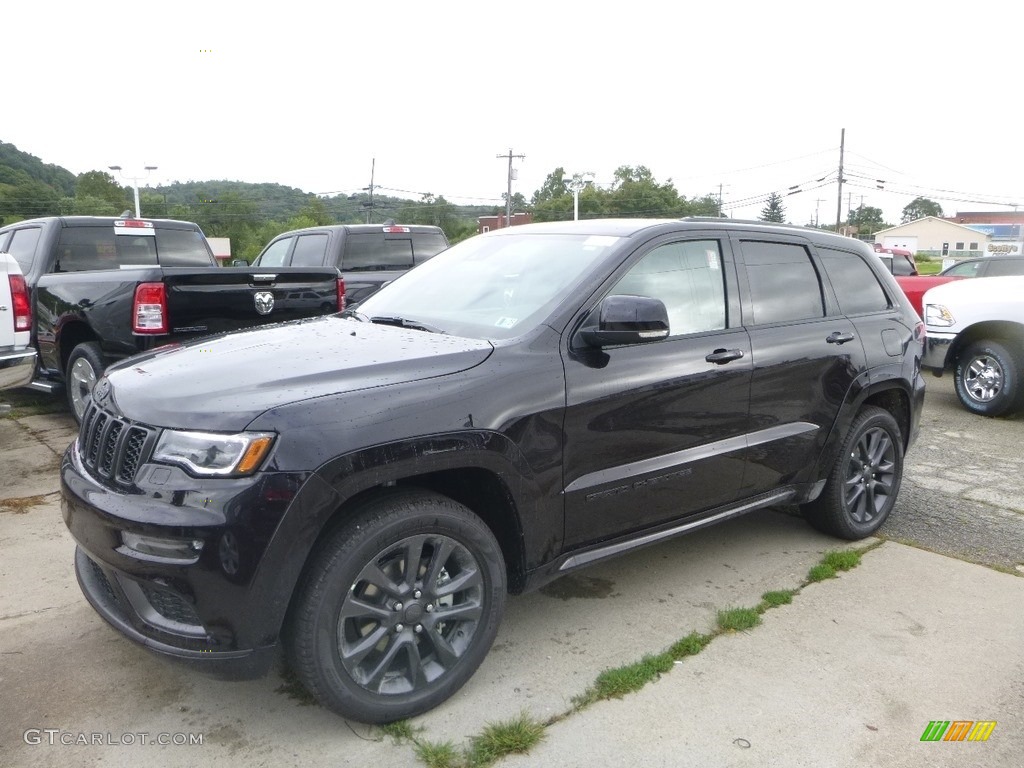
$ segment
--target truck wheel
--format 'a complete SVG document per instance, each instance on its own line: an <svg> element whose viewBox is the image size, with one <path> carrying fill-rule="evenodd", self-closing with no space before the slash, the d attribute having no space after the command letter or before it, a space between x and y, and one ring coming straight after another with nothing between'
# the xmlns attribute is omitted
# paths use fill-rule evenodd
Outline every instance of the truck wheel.
<svg viewBox="0 0 1024 768"><path fill-rule="evenodd" d="M98 342L87 342L78 345L73 349L68 359L66 371L66 389L69 408L76 422L80 423L90 400L92 390L106 367Z"/></svg>
<svg viewBox="0 0 1024 768"><path fill-rule="evenodd" d="M284 639L291 666L302 683L324 706L348 718L367 723L387 723L423 713L450 697L467 681L488 653L500 623L506 592L506 571L501 549L488 527L466 507L433 492L400 492L376 499L327 537L314 556L292 608Z"/></svg>
<svg viewBox="0 0 1024 768"><path fill-rule="evenodd" d="M904 457L902 436L898 425L890 413L878 407L865 406L855 419L846 437L820 496L803 507L804 517L817 529L840 538L855 540L871 535L879 529L892 510L901 484Z"/></svg>
<svg viewBox="0 0 1024 768"><path fill-rule="evenodd" d="M1020 385L1021 368L1019 359L1008 348L997 342L984 340L970 345L958 356L955 373L955 387L958 398L966 409L977 414L994 417L1012 413L1020 409L1024 393Z"/></svg>

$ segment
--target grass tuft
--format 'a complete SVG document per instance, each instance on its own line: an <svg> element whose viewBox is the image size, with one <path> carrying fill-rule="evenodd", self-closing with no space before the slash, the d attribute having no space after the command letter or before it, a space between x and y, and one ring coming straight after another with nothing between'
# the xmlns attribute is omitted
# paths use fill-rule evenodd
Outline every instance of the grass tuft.
<svg viewBox="0 0 1024 768"><path fill-rule="evenodd" d="M453 743L449 741L437 743L423 740L416 742L414 749L417 758L429 768L462 768L465 764L464 757L456 748Z"/></svg>
<svg viewBox="0 0 1024 768"><path fill-rule="evenodd" d="M824 563L820 563L810 568L807 578L808 583L814 583L833 578L837 575L835 568Z"/></svg>
<svg viewBox="0 0 1024 768"><path fill-rule="evenodd" d="M404 741L414 741L416 733L423 730L423 728L414 728L410 722L406 720L400 720L379 726L382 731L393 739L396 744L402 743Z"/></svg>
<svg viewBox="0 0 1024 768"><path fill-rule="evenodd" d="M822 562L838 571L847 571L859 565L861 561L861 553L856 550L839 550L828 552L824 557Z"/></svg>
<svg viewBox="0 0 1024 768"><path fill-rule="evenodd" d="M487 725L481 734L472 738L468 756L470 766L486 766L507 755L526 753L546 736L544 724L534 720L528 713L524 712L514 719Z"/></svg>
<svg viewBox="0 0 1024 768"><path fill-rule="evenodd" d="M767 592L762 595L762 602L757 610L761 613L771 608L783 605L791 604L796 590L779 590L777 591L771 591Z"/></svg>
<svg viewBox="0 0 1024 768"><path fill-rule="evenodd" d="M680 660L688 656L696 655L708 645L714 636L693 632L688 635L675 642L666 652L673 660Z"/></svg>
<svg viewBox="0 0 1024 768"><path fill-rule="evenodd" d="M737 632L751 629L761 623L761 619L757 609L745 608L733 608L718 611L717 623L721 631L726 632Z"/></svg>

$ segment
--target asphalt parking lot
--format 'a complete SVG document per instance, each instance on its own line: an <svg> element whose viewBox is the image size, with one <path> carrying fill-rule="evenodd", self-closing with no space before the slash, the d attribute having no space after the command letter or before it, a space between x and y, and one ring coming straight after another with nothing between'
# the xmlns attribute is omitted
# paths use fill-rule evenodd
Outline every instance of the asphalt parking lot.
<svg viewBox="0 0 1024 768"><path fill-rule="evenodd" d="M487 724L525 713L540 721L558 718L603 670L636 661L692 632L709 632L720 609L756 605L765 591L799 589L791 604L766 612L761 627L719 637L643 690L569 715L545 729L545 739L527 755L502 760L508 766L661 765L1020 766L1024 747L1024 418L984 420L960 409L949 379L930 379L921 438L910 455L899 503L877 546L841 577L802 587L809 569L828 551L848 545L809 529L790 509L761 512L570 575L540 592L511 599L495 647L475 677L452 700L410 724L426 739L462 745ZM379 729L348 722L311 704L281 668L261 681L223 683L160 660L110 630L81 597L71 565L74 546L61 521L57 477L59 455L75 435L72 420L63 412L41 413L23 402L0 418L0 766L154 765L421 765L409 743L398 743ZM932 720L997 722L985 743L921 743L921 734Z"/></svg>

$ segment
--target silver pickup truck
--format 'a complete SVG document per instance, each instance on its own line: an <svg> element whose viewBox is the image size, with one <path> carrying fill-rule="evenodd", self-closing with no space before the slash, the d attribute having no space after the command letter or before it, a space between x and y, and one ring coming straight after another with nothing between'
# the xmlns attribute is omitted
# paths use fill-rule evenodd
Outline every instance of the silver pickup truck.
<svg viewBox="0 0 1024 768"><path fill-rule="evenodd" d="M0 253L0 390L24 386L31 381L35 369L36 351L30 344L31 317L29 297L25 281L17 261L7 253Z"/></svg>

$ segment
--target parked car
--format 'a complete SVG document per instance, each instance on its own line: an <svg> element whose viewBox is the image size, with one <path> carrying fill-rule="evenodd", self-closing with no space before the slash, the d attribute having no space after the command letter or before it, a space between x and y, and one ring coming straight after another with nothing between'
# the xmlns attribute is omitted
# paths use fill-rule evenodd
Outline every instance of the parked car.
<svg viewBox="0 0 1024 768"><path fill-rule="evenodd" d="M1024 275L1024 256L986 256L961 260L941 271L939 276L965 278L1006 276L1013 275Z"/></svg>
<svg viewBox="0 0 1024 768"><path fill-rule="evenodd" d="M887 266L890 272L897 276L919 275L913 252L899 248L887 248L876 242L873 247L875 251Z"/></svg>
<svg viewBox="0 0 1024 768"><path fill-rule="evenodd" d="M987 416L1012 415L1024 408L1024 387L1021 383L1024 369L1024 276L1005 276L956 281L930 289L924 296L924 316L927 328L927 349L922 365L938 377L952 370L957 395L962 405L971 412Z"/></svg>
<svg viewBox="0 0 1024 768"><path fill-rule="evenodd" d="M302 266L331 266L340 269L346 286L347 306L353 306L366 299L386 283L448 247L447 239L441 227L422 225L399 225L389 222L385 224L351 224L314 227L286 232L274 238L253 262L257 267Z"/></svg>
<svg viewBox="0 0 1024 768"><path fill-rule="evenodd" d="M344 287L336 268L317 267L273 269L218 268L203 232L194 222L81 216L35 218L0 228L0 250L10 250L25 274L35 323L30 337L38 352L38 369L29 386L40 391L66 394L71 413L80 421L95 382L109 363L155 346L224 331L338 311L344 308ZM321 298L315 304L290 298L295 291L316 292Z"/></svg>
<svg viewBox="0 0 1024 768"><path fill-rule="evenodd" d="M901 483L905 453L917 436L923 399L921 322L868 245L817 230L710 218L678 220L593 220L516 226L465 240L394 280L351 312L152 351L109 368L61 466L64 519L78 545L75 567L85 596L102 617L130 638L166 656L252 673L267 669L280 637L299 680L329 709L365 722L386 722L413 716L441 703L466 682L489 651L507 598L590 564L767 506L800 504L811 525L844 539L874 534L893 509Z"/></svg>
<svg viewBox="0 0 1024 768"><path fill-rule="evenodd" d="M920 316L924 315L923 298L928 290L960 279L991 276L1020 275L1024 274L1024 257L1003 256L989 256L962 260L934 275L897 276L896 280L912 305Z"/></svg>
<svg viewBox="0 0 1024 768"><path fill-rule="evenodd" d="M31 311L27 287L18 262L9 254L0 252L0 390L22 387L31 381L35 367L36 351L30 345Z"/></svg>

